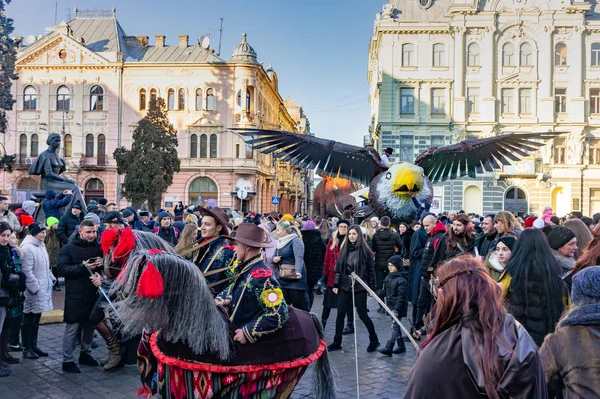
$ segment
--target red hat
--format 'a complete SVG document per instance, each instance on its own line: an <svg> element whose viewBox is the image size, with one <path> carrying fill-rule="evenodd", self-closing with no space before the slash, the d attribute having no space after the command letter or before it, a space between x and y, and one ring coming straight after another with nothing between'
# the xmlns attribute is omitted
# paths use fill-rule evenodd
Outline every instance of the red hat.
<svg viewBox="0 0 600 399"><path fill-rule="evenodd" d="M534 223L536 219L535 217L528 217L524 222L525 228L532 228Z"/></svg>

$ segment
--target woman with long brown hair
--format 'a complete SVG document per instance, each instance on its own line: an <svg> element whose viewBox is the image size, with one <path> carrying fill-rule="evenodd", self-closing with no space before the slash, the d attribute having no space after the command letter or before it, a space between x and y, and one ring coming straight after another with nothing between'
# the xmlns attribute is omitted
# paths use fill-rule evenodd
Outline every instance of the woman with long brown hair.
<svg viewBox="0 0 600 399"><path fill-rule="evenodd" d="M523 229L521 225L515 217L511 212L504 211L500 211L495 215L494 220L494 226L498 233L496 240L496 242L501 238L505 236L512 236L516 238L519 236Z"/></svg>
<svg viewBox="0 0 600 399"><path fill-rule="evenodd" d="M192 223L188 223L183 230L180 237L175 249L180 255L188 249L195 243L197 242L198 226ZM188 253L182 256L189 260L192 260L194 253L187 251ZM194 215L187 215L190 216L196 216Z"/></svg>
<svg viewBox="0 0 600 399"><path fill-rule="evenodd" d="M408 390L404 398L433 398L442 396L446 399L462 399L487 397L494 399L513 397L524 398L547 398L547 391L541 361L535 344L527 332L504 308L501 289L488 275L480 260L470 256L459 256L438 268L436 282L437 302L433 311L434 328L421 345L423 349L410 373Z"/></svg>

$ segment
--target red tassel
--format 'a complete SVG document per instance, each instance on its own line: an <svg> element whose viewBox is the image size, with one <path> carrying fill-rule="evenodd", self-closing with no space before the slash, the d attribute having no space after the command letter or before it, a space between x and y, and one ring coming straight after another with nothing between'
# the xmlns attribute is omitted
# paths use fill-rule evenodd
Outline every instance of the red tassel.
<svg viewBox="0 0 600 399"><path fill-rule="evenodd" d="M119 232L118 229L109 229L105 231L104 231L101 236L101 244L102 250L104 255L108 254L108 253L110 249L116 241L117 241Z"/></svg>
<svg viewBox="0 0 600 399"><path fill-rule="evenodd" d="M137 296L143 297L151 299L155 299L161 296L164 292L164 282L162 277L156 268L152 263L148 262L147 266L140 278L138 285Z"/></svg>
<svg viewBox="0 0 600 399"><path fill-rule="evenodd" d="M121 233L117 244L113 253L113 260L116 262L121 262L125 261L133 249L135 245L135 241L136 237L131 228L128 227L121 230Z"/></svg>

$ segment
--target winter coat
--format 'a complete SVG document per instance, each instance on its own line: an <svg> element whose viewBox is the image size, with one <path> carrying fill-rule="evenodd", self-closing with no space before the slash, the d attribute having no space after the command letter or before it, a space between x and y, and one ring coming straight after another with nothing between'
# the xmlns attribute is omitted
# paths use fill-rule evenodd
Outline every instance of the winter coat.
<svg viewBox="0 0 600 399"><path fill-rule="evenodd" d="M543 212L542 218L546 224L549 224L553 215L553 210L550 208Z"/></svg>
<svg viewBox="0 0 600 399"><path fill-rule="evenodd" d="M408 270L402 270L387 274L383 284L384 288L377 293L380 298L385 297L385 300L388 307L396 313L398 318L407 316L408 280Z"/></svg>
<svg viewBox="0 0 600 399"><path fill-rule="evenodd" d="M22 228L22 227L18 219L14 213L9 210L8 210L3 213L2 216L6 217L6 221L16 233L21 232Z"/></svg>
<svg viewBox="0 0 600 399"><path fill-rule="evenodd" d="M318 281L322 275L326 248L325 244L321 238L321 234L319 230L313 229L315 230L302 230L302 240L304 244L304 261L306 268L307 278L312 281Z"/></svg>
<svg viewBox="0 0 600 399"><path fill-rule="evenodd" d="M324 274L327 287L333 287L335 279L335 267L337 260L339 257L339 242L343 241L343 237L333 249L331 249L333 238L330 238L327 244L326 248L324 264L323 273Z"/></svg>
<svg viewBox="0 0 600 399"><path fill-rule="evenodd" d="M355 244L348 242L348 255L345 262L340 258L336 261L334 288L338 288L345 291L351 291L351 273L354 272L373 290L375 287L375 273L373 257L367 254L366 259L360 259L360 254ZM366 291L364 287L357 283L354 288L356 293L362 292Z"/></svg>
<svg viewBox="0 0 600 399"><path fill-rule="evenodd" d="M69 238L75 231L77 227L83 219L83 211L78 218L69 211L63 215L60 219L57 230L58 237L59 237L63 245L69 241Z"/></svg>
<svg viewBox="0 0 600 399"><path fill-rule="evenodd" d="M398 249L398 254L404 259L410 259L410 246L412 237L414 233L413 229L409 229L403 234L399 234L399 237L402 244Z"/></svg>
<svg viewBox="0 0 600 399"><path fill-rule="evenodd" d="M2 301L7 301L9 305L5 304L1 305L5 306L9 309L13 306L20 306L19 300L21 296L20 291L25 290L25 280L23 275L16 277L17 270L14 265L13 260L13 256L11 248L7 245L0 245L0 290L8 294L9 298L2 298Z"/></svg>
<svg viewBox="0 0 600 399"><path fill-rule="evenodd" d="M466 245L461 243L462 249L463 247L463 252L459 249L458 245L453 249L455 250L451 250L447 242L447 247L445 257L446 260L448 260L458 256L462 254L472 254L474 253L475 241L474 237L470 237L472 238L466 240L467 244Z"/></svg>
<svg viewBox="0 0 600 399"><path fill-rule="evenodd" d="M496 238L498 234L497 232L489 235L483 234L480 235L476 238L475 245L481 257L486 258L488 254L495 250L496 246Z"/></svg>
<svg viewBox="0 0 600 399"><path fill-rule="evenodd" d="M279 262L273 262L278 267L283 264L294 265L296 272L303 276L299 279L279 279L281 288L287 289L302 290L306 291L307 287L307 271L304 260L304 244L301 238L297 236L295 232L289 233L294 236L291 240L284 245L282 245L282 238L278 243L275 252L275 257L279 256L281 258Z"/></svg>
<svg viewBox="0 0 600 399"><path fill-rule="evenodd" d="M15 306L8 307L7 310L6 319L13 318L22 317L23 312L22 311L22 306L24 299L23 291L17 289L18 293L17 300L14 304ZM18 249L11 248L12 257L14 270L17 272L21 272L21 259ZM25 289L25 286L22 287Z"/></svg>
<svg viewBox="0 0 600 399"><path fill-rule="evenodd" d="M61 242L56 229L49 228L47 231L46 239L45 240L46 250L48 254L51 268L55 268L58 262L58 256L61 246Z"/></svg>
<svg viewBox="0 0 600 399"><path fill-rule="evenodd" d="M421 264L421 277L428 279L431 274L435 271L444 258L446 251L446 226L442 223L438 221L434 229L429 235L423 253Z"/></svg>
<svg viewBox="0 0 600 399"><path fill-rule="evenodd" d="M400 249L402 246L402 242L398 234L394 232L389 228L381 228L373 235L372 249L375 254L375 270L387 270L388 259L396 254L396 249Z"/></svg>
<svg viewBox="0 0 600 399"><path fill-rule="evenodd" d="M434 398L455 399L487 398L478 392L485 392L483 375L476 357L476 349L470 330L460 322L436 336L421 353L410 372L407 392L404 399L427 399ZM501 339L498 340L499 350L499 361L502 365L497 390L501 398L544 399L548 397L541 360L535 344L525 329L510 315L506 315Z"/></svg>
<svg viewBox="0 0 600 399"><path fill-rule="evenodd" d="M42 205L43 209L46 219L50 217L54 217L61 220L62 214L61 209L66 206L69 205L73 197L71 194L67 195L61 193L57 195L53 190L48 190L44 201Z"/></svg>
<svg viewBox="0 0 600 399"><path fill-rule="evenodd" d="M26 275L26 290L24 294L25 298L23 312L38 314L53 310L52 295L52 288L56 280L51 271L50 266L49 257L44 243L39 241L34 237L28 234L20 245L24 255L21 261L21 271Z"/></svg>
<svg viewBox="0 0 600 399"><path fill-rule="evenodd" d="M410 246L410 255L409 278L410 290L408 300L415 306L418 298L421 275L421 261L428 236L425 230L422 228L415 231L411 239Z"/></svg>
<svg viewBox="0 0 600 399"><path fill-rule="evenodd" d="M158 226L159 227L154 227L154 234L158 236L173 246L176 246L179 239L180 232L176 227L170 226L167 230L162 227Z"/></svg>
<svg viewBox="0 0 600 399"><path fill-rule="evenodd" d="M58 274L65 277L65 294L64 321L67 323L82 323L88 321L91 311L97 299L97 289L90 280L90 273L82 261L97 257L102 257L103 253L100 245L95 239L92 243L84 240L78 235L74 241L63 246L59 253L58 264L57 268ZM97 268L96 272L101 272Z"/></svg>

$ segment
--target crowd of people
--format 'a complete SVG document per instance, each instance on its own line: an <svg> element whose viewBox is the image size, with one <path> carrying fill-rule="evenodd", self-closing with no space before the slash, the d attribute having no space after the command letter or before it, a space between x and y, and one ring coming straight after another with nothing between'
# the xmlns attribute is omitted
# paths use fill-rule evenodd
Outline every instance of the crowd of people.
<svg viewBox="0 0 600 399"><path fill-rule="evenodd" d="M406 339L396 323L387 334L391 338L382 346L370 314L367 290L352 279L355 272L398 317L409 323L412 336L423 349L410 375L407 398L428 398L443 392L448 398L493 397L599 397L600 370L600 348L600 213L588 218L577 212L561 219L548 208L538 217L529 214L519 219L506 210L482 216L462 212L433 215L424 208L418 221L395 224L386 216L355 222L349 210L341 218L273 213L261 214L177 204L172 214L163 209L152 216L145 203L139 210L131 206L121 209L103 198L85 205L71 202L71 192L56 193L49 190L41 206L29 200L12 213L5 197L0 197L0 268L2 285L0 292L0 376L11 375L8 364L20 362L12 353L22 350L24 358L33 359L49 355L37 345L41 313L53 309L52 290L61 290L59 279L65 283L63 371L80 373L74 357L76 346L81 345L78 364L113 369L123 363L121 347L125 338L119 334L118 324L106 317L104 296L119 272L106 261L107 248L102 247L101 236L112 230L121 232L125 227L155 234L202 272L219 305L228 306L246 294L238 289L239 275L230 275L240 265L260 290L283 296L261 304L245 301L230 317L241 322L234 339L242 343L253 342L285 322L288 307L310 312L316 295L323 295L321 322L326 327L332 310L336 308L335 332L327 350L341 350L343 335L354 334L354 310L369 333L368 353L378 351L386 357L406 352ZM101 363L91 355L95 330L106 342L110 358ZM44 207L45 224L32 221L36 206ZM251 330L246 323L252 316L256 323Z"/></svg>

